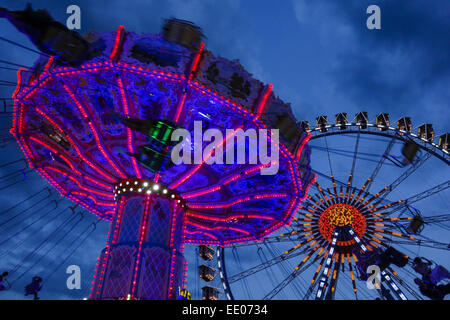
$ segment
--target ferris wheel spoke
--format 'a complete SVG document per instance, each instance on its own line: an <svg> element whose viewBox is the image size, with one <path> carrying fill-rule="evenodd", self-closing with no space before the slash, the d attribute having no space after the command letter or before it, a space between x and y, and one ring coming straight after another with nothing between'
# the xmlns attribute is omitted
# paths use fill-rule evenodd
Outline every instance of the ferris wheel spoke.
<svg viewBox="0 0 450 320"><path fill-rule="evenodd" d="M382 193L382 199L384 199L396 188L413 173L418 169L431 157L431 153L428 153L416 163L412 165L406 170L394 181L379 192L381 195Z"/></svg>
<svg viewBox="0 0 450 320"><path fill-rule="evenodd" d="M265 238L259 242L246 242L233 245L236 247L240 247L257 246L261 244L270 243L289 242L293 241L298 240L298 238L294 239L293 240L290 236L295 234L299 232L297 231L292 231L288 233L276 236L270 236Z"/></svg>
<svg viewBox="0 0 450 320"><path fill-rule="evenodd" d="M339 237L340 233L340 231L335 229L333 232L333 236L330 247L322 274L320 278L318 292L317 290L316 296L316 300L322 299L322 294L324 294L325 286L327 284L331 268L334 252L338 237Z"/></svg>
<svg viewBox="0 0 450 320"><path fill-rule="evenodd" d="M287 266L291 267L291 265L288 260L287 262L286 260L286 266L282 262L281 264L277 264L278 269L280 270L281 274L285 276L289 274L289 272ZM302 284L299 282L293 281L295 282L292 282L291 290L292 290L294 294L297 293L299 297L303 294L300 287L298 286ZM279 251L276 247L269 244L265 244L266 249L268 250L272 257L277 257L275 256L279 255ZM275 287L276 283L271 284Z"/></svg>
<svg viewBox="0 0 450 320"><path fill-rule="evenodd" d="M352 162L352 165L350 173L348 179L346 193L346 199L348 199L349 191L350 188L352 184L354 172L356 164L356 161L358 153L360 137L360 131L359 129L355 145L354 154Z"/></svg>
<svg viewBox="0 0 450 320"><path fill-rule="evenodd" d="M351 260L350 255L348 252L346 255L347 261L349 268L350 275L352 283L353 291L355 295L356 299L357 297L357 290L355 277ZM356 258L354 257L353 257L354 259Z"/></svg>
<svg viewBox="0 0 450 320"><path fill-rule="evenodd" d="M228 277L228 281L230 284L240 280L244 278L257 273L267 268L284 261L300 255L304 253L303 251L296 251L289 254L283 254L267 261L233 275Z"/></svg>
<svg viewBox="0 0 450 320"><path fill-rule="evenodd" d="M444 222L449 221L450 221L450 214L446 214L442 215L430 216L424 218L426 223Z"/></svg>
<svg viewBox="0 0 450 320"><path fill-rule="evenodd" d="M319 207L324 210L328 207L328 206L321 197L320 197L316 194L312 197L309 195L307 195L307 198L316 204L316 207L319 208Z"/></svg>
<svg viewBox="0 0 450 320"><path fill-rule="evenodd" d="M320 255L318 254L310 263L306 265L301 268L299 266L295 268L293 272L289 274L286 278L270 291L263 299L264 300L271 300L291 282L299 275L304 271L306 270L317 261ZM309 259L310 258L308 258L305 262Z"/></svg>
<svg viewBox="0 0 450 320"><path fill-rule="evenodd" d="M243 290L246 292L248 300L249 299L251 299L251 295L246 276L243 278L242 278L240 283L241 283ZM232 247L232 253L236 262L237 262L239 269L243 269L239 255L236 249L236 247Z"/></svg>
<svg viewBox="0 0 450 320"><path fill-rule="evenodd" d="M312 279L309 287L304 297L302 298L305 300L309 299L309 297L314 290L315 287L318 282L316 280L318 276L326 258L327 257L330 245L329 245L327 249L323 252L323 256L316 270ZM318 256L319 258L322 253L321 253L322 252L318 253Z"/></svg>
<svg viewBox="0 0 450 320"><path fill-rule="evenodd" d="M389 242L396 244L400 244L404 245L429 247L446 251L450 251L450 243L445 243L432 240L415 239L403 240L397 239L393 239Z"/></svg>
<svg viewBox="0 0 450 320"><path fill-rule="evenodd" d="M423 300L423 299L420 295L416 293L416 290L412 289L408 284L406 281L404 281L394 269L390 267L387 268L392 275L403 289L404 289L410 294L418 300Z"/></svg>
<svg viewBox="0 0 450 320"><path fill-rule="evenodd" d="M257 245L258 249L257 250L258 255L260 259L261 263L263 263L268 260L268 259L263 250L259 245ZM276 284L276 280L275 282L274 275L267 269L265 269L265 274L266 272L267 277L270 281L272 286L275 286Z"/></svg>
<svg viewBox="0 0 450 320"><path fill-rule="evenodd" d="M328 150L329 153L337 155L341 157L352 158L356 157L358 159L376 163L378 163L378 160L372 158L377 158L380 156L377 154L360 152L356 155L351 151L344 150L340 149L330 148ZM326 147L315 146L311 146L312 149L324 152L328 151Z"/></svg>
<svg viewBox="0 0 450 320"><path fill-rule="evenodd" d="M397 138L393 136L388 145L385 151L381 156L377 165L372 173L365 183L364 186L364 190L368 191L369 190L371 185L379 172L384 163L386 159L386 157L385 157L391 150L394 145Z"/></svg>
<svg viewBox="0 0 450 320"><path fill-rule="evenodd" d="M373 212L385 209L391 207L395 209L391 211L387 214L391 214L398 210L399 210L414 203L425 199L435 194L445 190L450 187L450 180L447 181L423 191L403 200L399 200L395 202L390 203L381 207L377 208Z"/></svg>
<svg viewBox="0 0 450 320"><path fill-rule="evenodd" d="M333 171L330 155L329 149L328 146L327 138L325 137L324 136L325 146L327 153L328 163L330 171L330 176L334 176Z"/></svg>
<svg viewBox="0 0 450 320"><path fill-rule="evenodd" d="M384 269L382 272L381 270L381 278L387 283L389 287L391 287L398 296L399 298L403 300L407 300L406 296L403 293L400 289L395 283L390 276ZM347 231L353 238L361 250L362 252L366 252L368 250L367 248L358 237L352 228L350 227Z"/></svg>
<svg viewBox="0 0 450 320"><path fill-rule="evenodd" d="M334 263L333 271L331 273L331 267L328 274L328 279L331 276L330 282L326 289L327 289L324 295L324 299L327 300L334 300L337 285L339 277L341 262L339 259L340 255L339 254L335 254L331 260L335 260Z"/></svg>
<svg viewBox="0 0 450 320"><path fill-rule="evenodd" d="M439 223L446 222L450 221L450 214L445 214L441 215L429 216L423 218L425 224Z"/></svg>

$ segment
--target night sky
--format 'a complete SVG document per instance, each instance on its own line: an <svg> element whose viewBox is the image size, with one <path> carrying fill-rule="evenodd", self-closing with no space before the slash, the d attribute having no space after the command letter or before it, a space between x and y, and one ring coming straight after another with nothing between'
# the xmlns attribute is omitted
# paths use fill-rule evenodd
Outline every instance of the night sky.
<svg viewBox="0 0 450 320"><path fill-rule="evenodd" d="M412 117L414 128L423 123L432 123L437 136L449 131L450 71L450 3L444 1L408 0L384 1L292 0L286 1L240 0L152 0L64 1L30 1L34 9L45 8L57 20L64 23L67 18L66 7L76 3L81 9L81 34L91 30L113 32L119 24L137 33L159 33L164 19L174 17L191 21L201 27L206 37L207 48L217 55L231 59L238 59L247 70L264 83L272 83L276 94L291 104L297 119L314 122L317 115L325 114L332 120L337 112L347 112L351 119L357 111L367 111L372 120L380 111L391 114L391 123L403 116ZM66 209L72 202L60 199L55 190L50 198L34 205L49 194L45 190L30 200L22 201L48 185L38 174L30 172L21 173L20 169L26 170L24 162L1 166L23 157L16 143L1 140L0 152L0 177L11 174L11 180L1 179L0 188L0 272L21 266L9 279L13 280L24 273L8 292L0 292L0 299L23 299L23 288L33 275L48 275L84 237L86 228L97 219L86 212L81 220ZM80 299L88 295L96 258L104 246L109 225L102 220L77 251L66 260L47 281L41 295L42 299ZM421 173L410 178L407 186L392 195L401 197L411 195L448 179L449 167L436 160L424 167ZM0 40L0 59L31 67L39 55ZM5 20L0 20L0 36L33 48L33 44ZM82 275L82 290L67 290L65 268L72 264L80 265ZM367 30L366 25L366 7L375 3L381 7L381 30ZM426 206L430 214L447 214L449 206L448 190ZM11 115L1 114L0 136L10 140ZM313 168L329 173L323 154L313 149ZM191 269L188 286L194 287L195 279L193 248L186 248ZM1 1L0 6L13 10L23 10L27 1ZM16 82L15 70L0 69L1 80ZM450 267L449 254L430 252L441 264ZM0 98L11 97L14 86L0 85ZM448 231L430 229L430 234L438 235L440 241L449 242ZM46 244L22 266L23 259L44 240ZM336 158L336 171L346 166L348 161ZM1 224L27 208L31 209L6 225ZM361 166L362 180L373 170ZM64 231L45 241L61 224ZM352 151L352 143L343 141L340 147ZM25 230L23 228L44 214L45 216ZM7 189L2 188L14 182L18 183ZM60 201L57 208L50 212L55 206L54 200ZM19 67L4 64L0 65L15 69ZM18 203L16 208L5 211ZM389 176L391 168L383 176ZM251 253L246 260L252 261Z"/></svg>

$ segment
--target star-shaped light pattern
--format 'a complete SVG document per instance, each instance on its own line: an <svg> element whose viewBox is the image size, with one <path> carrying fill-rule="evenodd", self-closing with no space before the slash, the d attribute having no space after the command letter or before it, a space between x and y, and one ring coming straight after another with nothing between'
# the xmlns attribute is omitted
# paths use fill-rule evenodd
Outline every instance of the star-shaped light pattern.
<svg viewBox="0 0 450 320"><path fill-rule="evenodd" d="M347 232L340 232L337 242L332 246L332 237L335 231L346 227L353 231L369 251L388 248L392 236L414 240L413 236L392 230L394 221L398 222L412 220L412 217L392 217L393 208L402 204L402 200L391 202L384 200L382 196L388 187L373 195L365 191L370 177L361 189L351 186L351 175L346 187L337 187L334 176L330 176L333 184L332 191L328 187L325 191L317 181L314 185L318 193L311 192L293 220L292 226L294 230L288 233L280 234L280 238L296 235L297 244L282 254L286 256L297 250L302 248L306 254L299 264L295 268L294 272L301 272L301 268L309 261L315 262L319 261L317 268L311 281L311 291L321 271L325 269L327 278L331 280L328 284L334 294L339 272L349 272L352 282L354 292L357 293L354 270L358 260L354 249L360 250L360 244ZM331 256L334 267L327 270L325 264L326 259ZM390 269L393 274L397 275L394 270Z"/></svg>

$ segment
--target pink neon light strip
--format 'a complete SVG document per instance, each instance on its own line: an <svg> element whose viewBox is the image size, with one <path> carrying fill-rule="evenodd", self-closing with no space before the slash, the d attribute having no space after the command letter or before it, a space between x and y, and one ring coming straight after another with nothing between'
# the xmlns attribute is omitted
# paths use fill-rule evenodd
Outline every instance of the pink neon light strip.
<svg viewBox="0 0 450 320"><path fill-rule="evenodd" d="M22 76L21 75L22 71L26 71L26 68L20 68L17 72L17 85L14 92L12 96L13 99L16 99L16 97L20 89L22 80Z"/></svg>
<svg viewBox="0 0 450 320"><path fill-rule="evenodd" d="M186 79L185 75L181 74L176 74L168 72L166 72L154 69L155 70L151 70L148 68L144 68L140 66L138 67L119 61L114 65L118 66L122 67L122 68L138 74L147 74L151 76L163 79L167 79L168 80L181 82L181 81Z"/></svg>
<svg viewBox="0 0 450 320"><path fill-rule="evenodd" d="M132 285L131 297L134 297L135 292L136 288L137 277L139 268L141 252L142 250L142 245L146 234L147 228L148 219L150 202L150 197L146 196L144 213L143 218L141 224L140 233L139 244L135 266Z"/></svg>
<svg viewBox="0 0 450 320"><path fill-rule="evenodd" d="M206 215L202 215L191 211L187 211L187 216L201 219L215 221L222 222L226 222L235 219L251 218L258 219L270 220L274 220L274 218L273 217L261 215L253 214L244 215L244 214L230 216L225 218L215 217L210 216Z"/></svg>
<svg viewBox="0 0 450 320"><path fill-rule="evenodd" d="M116 225L112 241L112 244L117 244L120 231L121 230L119 230L122 223L123 213L123 212L125 205L125 200L123 199L122 198L121 202L118 207L119 211L118 212L118 216L116 220Z"/></svg>
<svg viewBox="0 0 450 320"><path fill-rule="evenodd" d="M110 59L114 59L116 56L118 52L119 48L120 41L121 39L123 29L124 31L124 26L122 25L120 25L117 30L115 40L114 47L111 53L110 58Z"/></svg>
<svg viewBox="0 0 450 320"><path fill-rule="evenodd" d="M42 168L57 172L67 177L79 186L79 188L85 191L97 194L105 197L113 199L113 197L111 193L102 192L97 190L86 187L80 184L80 182L76 179L67 173L57 168L50 166L46 166Z"/></svg>
<svg viewBox="0 0 450 320"><path fill-rule="evenodd" d="M81 176L83 176L82 172L76 169L72 162L62 154L58 153L58 151L42 141L30 135L29 139L47 148L51 151L57 155L59 155L69 166L74 172ZM84 175L85 178L90 181L94 183L102 186L110 190L111 186L101 183L101 182L86 175Z"/></svg>
<svg viewBox="0 0 450 320"><path fill-rule="evenodd" d="M75 191L70 193L74 195L79 195L84 196L91 199L96 205L104 206L115 207L115 204L112 202L101 202L96 199L92 196L83 192L81 192Z"/></svg>
<svg viewBox="0 0 450 320"><path fill-rule="evenodd" d="M96 264L97 268L94 269L94 273L91 287L90 290L89 297L90 299L93 295L95 285L95 281L97 276L98 267L100 262L100 255L99 257L98 255ZM96 294L99 294L99 292L96 292ZM109 234L108 235L109 237Z"/></svg>
<svg viewBox="0 0 450 320"><path fill-rule="evenodd" d="M22 136L17 137L15 136L21 149L23 152L27 160L29 166L36 169L38 173L45 179L58 191L61 196L66 197L90 211L96 215L100 218L105 218L97 209L79 201L79 200L72 196L67 194L67 191L60 186L54 179L43 170L39 167L35 168L33 163L32 158L33 160L33 155L27 144Z"/></svg>
<svg viewBox="0 0 450 320"><path fill-rule="evenodd" d="M44 68L44 71L47 72L52 64L54 60L54 58L52 55L47 62Z"/></svg>
<svg viewBox="0 0 450 320"><path fill-rule="evenodd" d="M256 171L262 168L271 165L269 164L260 164L244 172L244 174L239 173L234 175L219 183L213 186L209 187L205 189L187 193L182 194L182 197L185 199L196 197L214 192L220 190L220 188L240 178L247 176L247 175Z"/></svg>
<svg viewBox="0 0 450 320"><path fill-rule="evenodd" d="M108 235L108 240L106 245L105 248L105 253L103 261L101 268L101 277L100 275L98 287L100 288L102 284L101 282L103 278L102 274L104 274L109 256L110 254L111 246L116 243L117 243L117 238L119 233L119 229L122 221L123 209L125 204L125 200L121 199L118 206L116 207L117 213L117 218L116 218L114 230L111 239ZM113 221L110 225L109 235L110 234L111 228L113 225ZM100 291L97 291L97 294L100 294ZM101 289L96 289L99 290Z"/></svg>
<svg viewBox="0 0 450 320"><path fill-rule="evenodd" d="M30 136L29 139L45 147L63 159L74 172L81 176L83 174L78 170L73 165L63 154L59 154L57 150L51 147L47 144L42 141L38 140L36 137Z"/></svg>
<svg viewBox="0 0 450 320"><path fill-rule="evenodd" d="M75 149L77 153L83 161L89 165L89 166L111 182L115 182L115 179L108 175L103 171L96 166L91 163L86 157L84 157L81 151L78 146L70 136L67 131L62 130L62 129L54 120L50 118L47 114L37 107L35 109L38 113L44 117L54 126L61 132L66 134L66 136L70 142L71 144Z"/></svg>
<svg viewBox="0 0 450 320"><path fill-rule="evenodd" d="M202 43L194 59L191 67L188 73L189 75L187 80L187 84L189 87L191 81L198 66L199 61L204 47L204 43ZM175 123L177 123L181 114L181 112L184 106L185 101L187 94L187 90L182 96L178 105L177 108L174 120Z"/></svg>
<svg viewBox="0 0 450 320"><path fill-rule="evenodd" d="M212 150L202 161L201 163L197 165L189 172L176 182L171 185L170 184L170 189L174 189L176 188L185 182L194 174L198 171L208 158L209 159L212 155ZM244 126L242 125L236 129L223 139L218 145L218 147L220 147L229 139L235 135L236 131L236 130L240 129Z"/></svg>
<svg viewBox="0 0 450 320"><path fill-rule="evenodd" d="M296 159L295 158L285 146L281 143L278 145L278 150L286 157L292 160ZM254 120L257 127L259 128L261 127L267 130L269 130L267 126L262 122L259 120ZM270 142L273 134L272 131L270 136L268 136Z"/></svg>
<svg viewBox="0 0 450 320"><path fill-rule="evenodd" d="M10 132L12 134L15 136L15 132L14 132L17 127L17 114L19 110L19 103L16 97L20 89L22 80L21 72L27 70L24 68L20 68L17 72L17 85L13 94L12 97L14 100L13 119L13 123Z"/></svg>
<svg viewBox="0 0 450 320"><path fill-rule="evenodd" d="M121 97L123 108L124 108L124 112L126 116L130 116L130 110L128 104L127 98L124 89L124 84L120 76L117 79ZM130 153L134 153L133 136L131 129L127 127L127 134L128 150ZM142 175L139 169L136 158L135 157L131 157L131 161L137 178L142 178Z"/></svg>
<svg viewBox="0 0 450 320"><path fill-rule="evenodd" d="M311 181L306 187L304 191L303 197L301 197L301 201L303 202L306 198L308 194L310 188L312 184L316 182L317 178L316 174L315 173L313 179L311 179Z"/></svg>
<svg viewBox="0 0 450 320"><path fill-rule="evenodd" d="M19 112L19 114L15 113L13 118L17 117L18 121L17 125L12 128L17 129L17 133L22 133L24 130L24 116L25 118L23 103L20 103L22 107L18 110L14 110ZM46 84L49 80L50 79L46 76L42 76L39 78L40 82L39 85L28 91L22 99L26 99L30 97L36 93L38 89L39 89ZM18 105L18 98L19 94L16 94L16 97L13 104Z"/></svg>
<svg viewBox="0 0 450 320"><path fill-rule="evenodd" d="M170 235L169 248L173 247L171 257L170 271L168 291L168 296L171 297L173 296L173 286L174 278L175 264L176 252L176 248L174 245L174 237L176 224L178 215L182 215L183 214L178 212L179 208L176 202L173 202L173 213L170 230Z"/></svg>
<svg viewBox="0 0 450 320"><path fill-rule="evenodd" d="M247 231L239 228L226 226L206 227L208 226L201 225L191 221L187 221L188 224L192 225L201 229L204 229L212 231L219 229L223 229L236 231L247 235L249 235L251 234Z"/></svg>
<svg viewBox="0 0 450 320"><path fill-rule="evenodd" d="M296 161L300 160L301 154L306 144L310 139L311 137L311 133L309 132L307 132L307 136L303 140L297 151L296 156Z"/></svg>
<svg viewBox="0 0 450 320"><path fill-rule="evenodd" d="M189 203L189 207L195 209L209 209L224 208L228 208L236 204L249 201L262 199L265 198L286 197L287 197L287 193L272 193L270 194L260 194L252 196L248 196L243 198L237 199L233 201L228 203L216 204L203 204Z"/></svg>
<svg viewBox="0 0 450 320"><path fill-rule="evenodd" d="M187 94L188 93L184 92L177 107L176 114L174 120L175 123L177 123L181 114L181 112L184 106L185 101Z"/></svg>
<svg viewBox="0 0 450 320"><path fill-rule="evenodd" d="M185 290L187 283L188 267L188 262L189 261L185 260L184 265L184 271L182 283L182 286Z"/></svg>
<svg viewBox="0 0 450 320"><path fill-rule="evenodd" d="M257 107L256 114L254 120L255 120L259 119L269 96L272 91L273 87L273 85L272 84L268 84L267 88L266 88L263 96Z"/></svg>
<svg viewBox="0 0 450 320"><path fill-rule="evenodd" d="M94 270L94 274L92 284L90 291L89 297L92 297L94 290L96 277L99 276L99 280L100 282L103 278L102 276L105 272L104 268L106 265L105 261L106 263L107 256L109 253L110 245L112 240L111 237L111 232L113 224L114 223L110 223L108 231L107 242L105 247L105 251L104 262L102 266L100 266L100 260L101 256L98 256L96 266L98 267ZM97 291L96 291L97 296L101 292ZM121 201L123 202L123 198Z"/></svg>
<svg viewBox="0 0 450 320"><path fill-rule="evenodd" d="M182 194L183 199L187 199L200 196L202 195L209 194L213 192L217 191L221 189L222 185L215 185L215 186L199 191L190 193ZM224 184L225 186L225 183Z"/></svg>
<svg viewBox="0 0 450 320"><path fill-rule="evenodd" d="M112 160L108 155L100 140L100 138L95 128L92 123L92 121L88 122L90 128L94 135L99 149L105 158L113 167L119 175L121 178L125 179L125 175L123 174ZM64 84L63 86L66 91L70 96L82 114L85 118L89 119L88 115L85 110L81 104L76 98L72 92L67 85Z"/></svg>
<svg viewBox="0 0 450 320"><path fill-rule="evenodd" d="M193 77L193 76L197 69L199 61L205 45L204 43L201 43L201 45L194 59L191 69L189 79L190 81Z"/></svg>
<svg viewBox="0 0 450 320"><path fill-rule="evenodd" d="M199 234L197 233L204 235L206 235L214 239L214 240L218 240L218 238L212 234L204 231L197 231L189 232L191 231L186 231L186 233L191 234Z"/></svg>
<svg viewBox="0 0 450 320"><path fill-rule="evenodd" d="M242 115L254 117L253 113L249 113L246 109L239 105L222 96L218 93L195 81L194 81L192 82L191 82L194 87L208 96L232 108L233 110Z"/></svg>

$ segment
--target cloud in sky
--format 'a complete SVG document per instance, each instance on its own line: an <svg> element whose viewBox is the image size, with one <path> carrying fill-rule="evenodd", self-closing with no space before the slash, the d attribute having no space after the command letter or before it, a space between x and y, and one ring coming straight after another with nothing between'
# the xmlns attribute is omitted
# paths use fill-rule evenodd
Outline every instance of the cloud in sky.
<svg viewBox="0 0 450 320"><path fill-rule="evenodd" d="M334 103L337 108L346 100L348 104L368 108L368 111L384 108L386 112L391 112L398 117L404 112L416 119L424 118L423 111L433 109L438 114L444 114L444 119L430 115L429 122L434 122L440 132L446 130L445 126L450 119L448 113L444 112L448 106L444 102L449 90L442 90L442 85L450 82L450 65L447 58L450 47L449 3L432 3L425 1L378 1L381 11L382 30L368 30L365 26L367 15L364 10L373 2L367 1L348 1L344 2L293 0L293 6L300 27L310 28L312 32L317 34L323 47L328 52L327 61L322 61L326 67L320 80L331 81L334 89L332 93L336 99ZM442 99L441 103L436 101L436 92L440 92ZM319 99L315 95L311 99Z"/></svg>

